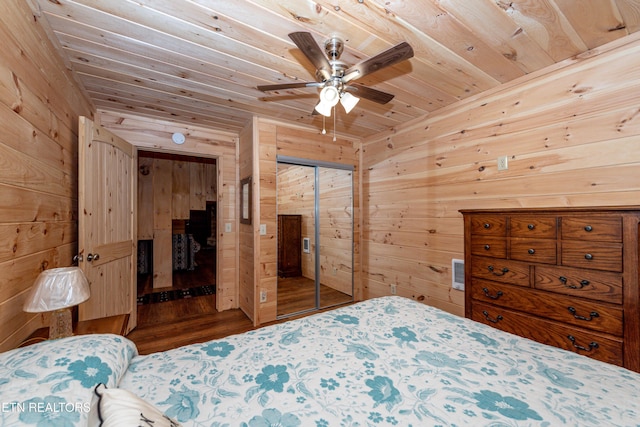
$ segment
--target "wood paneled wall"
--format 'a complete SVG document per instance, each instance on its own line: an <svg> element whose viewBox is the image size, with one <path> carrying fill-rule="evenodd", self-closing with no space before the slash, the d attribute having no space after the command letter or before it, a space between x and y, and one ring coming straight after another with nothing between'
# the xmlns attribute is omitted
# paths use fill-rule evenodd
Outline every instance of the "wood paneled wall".
<svg viewBox="0 0 640 427"><path fill-rule="evenodd" d="M257 203L252 202L252 220L251 224L239 223L239 306L243 311L251 320L255 320L257 307L256 302L257 298L256 293L255 279L259 273L256 271L257 267L255 263L255 253L259 246L256 242L256 222L259 222L260 216ZM239 136L239 180L252 176L252 187L256 186L256 181L253 177L255 164L254 153L254 121L253 121L243 129ZM256 191L252 191L252 197L257 197Z"/></svg>
<svg viewBox="0 0 640 427"><path fill-rule="evenodd" d="M78 118L81 114L92 118L94 109L86 99L64 65L58 58L44 30L24 1L2 1L0 5L0 36L3 40L0 54L0 202L0 352L14 347L35 330L48 322L47 316L24 313L22 309L27 294L39 273L45 269L72 265L73 256L77 250L77 144Z"/></svg>
<svg viewBox="0 0 640 427"><path fill-rule="evenodd" d="M463 316L463 292L451 290L451 258L463 258L463 220L458 210L463 208L628 205L640 202L640 39L635 35L591 52L589 56L573 59L441 110L411 124L365 141L363 149L364 285L366 298L390 294L390 284L397 284L398 293ZM497 171L498 156L508 156L508 170Z"/></svg>
<svg viewBox="0 0 640 427"><path fill-rule="evenodd" d="M277 222L276 184L277 178L277 155L354 165L353 189L354 253L354 277L355 299L361 299L360 229L361 224L360 207L361 182L360 165L361 143L358 139L353 139L338 137L335 143L329 135L321 135L317 131L287 125L264 119L258 119L256 141L258 145L259 195L260 223L266 225L268 234L260 236L259 279L256 284L259 290L267 292L268 297L267 302L258 304L258 315L254 322L258 324L276 320L277 270L277 242L276 238Z"/></svg>
<svg viewBox="0 0 640 427"><path fill-rule="evenodd" d="M218 311L238 307L238 218L236 212L236 185L238 181L237 170L238 166L237 155L238 136L234 134L195 126L188 126L132 115L127 115L99 110L99 124L143 150L216 158L217 170L217 213L218 233L216 246L218 279L216 300ZM171 135L176 132L182 132L187 138L183 145L172 144ZM225 224L230 224L232 232L225 232Z"/></svg>

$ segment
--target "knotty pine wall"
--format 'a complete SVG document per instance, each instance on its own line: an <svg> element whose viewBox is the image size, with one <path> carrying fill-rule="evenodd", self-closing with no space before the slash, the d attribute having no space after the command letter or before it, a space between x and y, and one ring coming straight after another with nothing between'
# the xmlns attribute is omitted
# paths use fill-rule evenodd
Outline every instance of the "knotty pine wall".
<svg viewBox="0 0 640 427"><path fill-rule="evenodd" d="M252 219L251 224L239 223L239 306L242 310L253 322L257 317L257 303L259 299L255 283L255 279L259 274L255 260L260 255L255 253L259 246L256 242L260 235L256 230L260 221L259 204L254 201L252 205ZM256 182L254 178L255 158L254 131L256 118L242 130L239 136L239 180L252 176L252 187L256 188ZM252 193L252 198L256 199L257 195L255 189Z"/></svg>
<svg viewBox="0 0 640 427"><path fill-rule="evenodd" d="M218 232L216 245L217 257L217 272L218 278L216 300L217 309L221 311L238 307L238 216L236 212L236 186L238 182L238 165L237 156L238 134L190 125L181 125L161 120L100 110L98 114L99 124L141 149L152 151L216 158L217 172L217 216ZM171 135L176 132L182 132L186 137L185 143L179 146L171 142ZM225 232L225 223L231 224L231 232Z"/></svg>
<svg viewBox="0 0 640 427"><path fill-rule="evenodd" d="M640 204L640 37L631 36L590 52L590 56L573 59L446 108L394 131L365 140L363 147L363 279L366 298L390 294L390 284L397 284L398 294L417 299L462 316L464 312L463 292L451 290L451 258L463 258L463 221L458 209L519 207L627 205ZM496 158L508 155L508 171L498 171Z"/></svg>
<svg viewBox="0 0 640 427"><path fill-rule="evenodd" d="M255 126L256 132L254 142L257 149L256 157L257 171L259 178L258 193L260 223L266 225L268 234L259 236L256 251L259 255L256 264L256 291L267 291L267 302L257 304L255 325L276 320L277 272L277 242L276 238L277 222L276 183L277 165L277 155L354 165L353 192L354 252L354 276L355 300L360 299L362 294L360 283L361 279L360 240L361 221L360 208L361 181L360 166L361 143L359 139L339 137L334 143L331 137L319 134L316 129L307 129L259 118Z"/></svg>
<svg viewBox="0 0 640 427"><path fill-rule="evenodd" d="M35 20L26 2L2 1L0 5L0 37L3 43L0 53L0 187L0 351L13 348L36 329L48 324L47 316L22 312L26 296L37 276L44 269L71 265L73 256L77 250L77 150L78 115L92 117L94 108L84 96L55 52L39 22Z"/></svg>

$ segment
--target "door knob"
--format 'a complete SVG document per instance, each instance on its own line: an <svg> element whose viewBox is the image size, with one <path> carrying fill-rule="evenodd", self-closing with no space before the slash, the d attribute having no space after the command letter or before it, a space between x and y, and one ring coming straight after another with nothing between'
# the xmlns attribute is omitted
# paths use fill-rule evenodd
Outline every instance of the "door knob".
<svg viewBox="0 0 640 427"><path fill-rule="evenodd" d="M99 254L96 253L96 254L89 253L87 256L87 261L91 262L92 261L97 261L99 258Z"/></svg>

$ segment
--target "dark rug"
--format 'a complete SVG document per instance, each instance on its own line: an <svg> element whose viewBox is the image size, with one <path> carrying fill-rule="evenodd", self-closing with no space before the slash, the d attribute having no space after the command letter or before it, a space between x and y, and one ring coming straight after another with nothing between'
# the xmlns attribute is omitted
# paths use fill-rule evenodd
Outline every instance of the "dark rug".
<svg viewBox="0 0 640 427"><path fill-rule="evenodd" d="M214 295L216 291L215 285L207 285L203 286L168 291L164 291L152 293L140 296L137 299L137 304L141 305L165 302L180 299L210 295Z"/></svg>

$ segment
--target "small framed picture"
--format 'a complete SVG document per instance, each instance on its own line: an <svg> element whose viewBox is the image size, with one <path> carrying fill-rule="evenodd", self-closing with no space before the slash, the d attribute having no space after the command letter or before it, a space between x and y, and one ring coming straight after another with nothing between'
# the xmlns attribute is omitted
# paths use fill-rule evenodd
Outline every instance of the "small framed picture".
<svg viewBox="0 0 640 427"><path fill-rule="evenodd" d="M251 215L252 209L251 203L252 199L251 190L252 177L248 177L241 180L240 185L240 222L243 224L251 224Z"/></svg>

